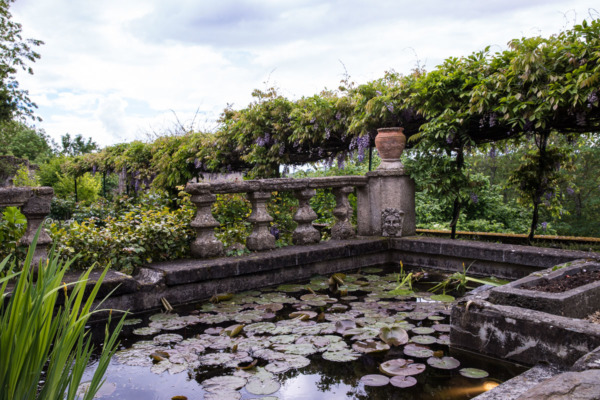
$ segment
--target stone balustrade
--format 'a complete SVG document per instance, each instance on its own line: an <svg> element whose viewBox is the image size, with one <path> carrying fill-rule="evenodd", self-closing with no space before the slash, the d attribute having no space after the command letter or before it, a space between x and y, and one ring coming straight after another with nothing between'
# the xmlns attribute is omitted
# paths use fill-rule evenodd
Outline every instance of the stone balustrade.
<svg viewBox="0 0 600 400"><path fill-rule="evenodd" d="M197 213L191 225L196 231L197 236L191 247L192 255L199 258L215 257L223 254L223 245L215 237L213 229L219 225L211 213L211 206L216 200L215 194L238 193L246 193L251 205L252 212L248 219L253 224L253 230L246 242L247 248L252 251L263 251L275 248L275 238L269 228L273 218L268 214L266 206L273 191L292 191L299 202L298 208L292 219L298 224L292 235L293 244L304 245L318 243L321 239L319 231L313 227L312 222L318 217L308 202L316 193L316 189L331 188L336 198L336 205L333 213L336 218L336 222L332 229L332 240L341 240L355 237L356 233L350 222L352 211L348 198L349 194L354 192L354 188L364 188L367 184L368 178L364 176L337 176L299 179L287 178L207 183L189 183L185 190L192 195L191 200L197 207Z"/></svg>
<svg viewBox="0 0 600 400"><path fill-rule="evenodd" d="M20 240L19 244L28 246L32 243L37 231L42 224L44 220L50 212L50 205L54 192L51 187L18 187L14 188L0 188L0 208L12 206L19 207L22 213L27 218L27 229L25 234ZM47 254L47 248L51 244L52 240L44 229L41 229L33 259L35 263L32 265L37 265L40 259L46 258Z"/></svg>

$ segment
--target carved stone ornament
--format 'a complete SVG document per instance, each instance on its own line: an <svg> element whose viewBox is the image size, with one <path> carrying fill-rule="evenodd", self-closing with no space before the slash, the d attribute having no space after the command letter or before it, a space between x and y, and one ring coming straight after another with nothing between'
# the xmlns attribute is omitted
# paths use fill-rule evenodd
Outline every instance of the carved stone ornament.
<svg viewBox="0 0 600 400"><path fill-rule="evenodd" d="M382 236L387 237L401 237L402 235L403 222L405 213L403 211L393 208L387 208L382 211L381 221L382 227Z"/></svg>

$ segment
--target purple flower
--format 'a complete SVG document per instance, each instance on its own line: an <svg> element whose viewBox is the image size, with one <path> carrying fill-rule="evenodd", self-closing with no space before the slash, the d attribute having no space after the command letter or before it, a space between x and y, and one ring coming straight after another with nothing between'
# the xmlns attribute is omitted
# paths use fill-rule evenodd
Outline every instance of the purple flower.
<svg viewBox="0 0 600 400"><path fill-rule="evenodd" d="M491 113L489 116L489 125L490 127L494 127L496 125L497 119L497 114L495 113Z"/></svg>
<svg viewBox="0 0 600 400"><path fill-rule="evenodd" d="M280 230L274 225L270 227L270 233L276 238L274 239L279 239L280 235Z"/></svg>
<svg viewBox="0 0 600 400"><path fill-rule="evenodd" d="M378 90L376 92L377 96L382 96L382 92Z"/></svg>
<svg viewBox="0 0 600 400"><path fill-rule="evenodd" d="M496 148L494 147L492 147L489 152L489 156L491 159L495 159L496 157Z"/></svg>
<svg viewBox="0 0 600 400"><path fill-rule="evenodd" d="M476 204L478 203L478 196L474 193L470 193L470 197L473 203Z"/></svg>
<svg viewBox="0 0 600 400"><path fill-rule="evenodd" d="M548 223L546 222L542 222L541 225L543 230L546 230L547 229L547 225Z"/></svg>
<svg viewBox="0 0 600 400"><path fill-rule="evenodd" d="M340 120L342 116L341 114L342 113L338 111L335 116L336 120Z"/></svg>
<svg viewBox="0 0 600 400"><path fill-rule="evenodd" d="M283 155L285 152L285 146L282 144L279 149L279 156L283 156Z"/></svg>
<svg viewBox="0 0 600 400"><path fill-rule="evenodd" d="M337 157L338 167L340 169L344 169L345 167L345 154L343 153L339 153Z"/></svg>
<svg viewBox="0 0 600 400"><path fill-rule="evenodd" d="M547 200L551 200L554 196L554 193L552 192L547 192L545 195L545 196Z"/></svg>
<svg viewBox="0 0 600 400"><path fill-rule="evenodd" d="M393 113L394 109L394 106L390 103L385 103L386 105L387 110L391 113Z"/></svg>
<svg viewBox="0 0 600 400"><path fill-rule="evenodd" d="M95 165L93 165L92 168L92 175L95 176L97 170L97 166Z"/></svg>
<svg viewBox="0 0 600 400"><path fill-rule="evenodd" d="M314 116L310 121L311 124L315 123L316 119Z"/></svg>
<svg viewBox="0 0 600 400"><path fill-rule="evenodd" d="M194 166L196 169L200 169L202 165L202 162L197 158L195 159L194 160Z"/></svg>
<svg viewBox="0 0 600 400"><path fill-rule="evenodd" d="M330 138L330 134L331 134L330 128L325 128L325 138L328 139Z"/></svg>
<svg viewBox="0 0 600 400"><path fill-rule="evenodd" d="M566 190L569 195L574 195L575 193L574 189L570 187L566 187L568 188Z"/></svg>

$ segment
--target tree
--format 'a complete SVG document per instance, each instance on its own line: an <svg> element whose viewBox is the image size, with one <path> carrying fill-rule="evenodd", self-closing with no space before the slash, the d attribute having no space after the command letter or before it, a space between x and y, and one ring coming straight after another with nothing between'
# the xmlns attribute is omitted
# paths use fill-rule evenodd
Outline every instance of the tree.
<svg viewBox="0 0 600 400"><path fill-rule="evenodd" d="M71 134L67 133L61 137L61 141L62 149L61 154L69 156L76 156L93 152L99 148L97 143L93 142L91 138L87 138L87 142L80 133L72 138L71 139Z"/></svg>
<svg viewBox="0 0 600 400"><path fill-rule="evenodd" d="M16 77L17 72L21 69L33 75L33 70L28 64L36 61L41 55L32 49L44 43L40 40L30 39L23 39L21 33L22 25L11 20L12 15L9 10L10 4L15 0L0 0L0 114L0 121L7 121L21 117L33 117L33 111L37 106L29 99L27 90L20 89Z"/></svg>
<svg viewBox="0 0 600 400"><path fill-rule="evenodd" d="M0 124L0 155L12 155L16 157L29 159L32 162L39 163L47 160L53 155L52 140L47 136L43 130L38 130L28 126L22 122L18 121L8 121Z"/></svg>

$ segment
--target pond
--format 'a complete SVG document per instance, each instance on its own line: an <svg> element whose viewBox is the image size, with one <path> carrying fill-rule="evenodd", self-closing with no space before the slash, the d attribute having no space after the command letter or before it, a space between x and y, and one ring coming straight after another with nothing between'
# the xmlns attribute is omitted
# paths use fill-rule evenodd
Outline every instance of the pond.
<svg viewBox="0 0 600 400"><path fill-rule="evenodd" d="M120 349L112 360L105 377L106 381L96 398L103 399L269 399L469 399L525 371L524 367L448 348L450 303L432 300L431 293L416 288L402 296L393 291L399 285L398 268L370 268L330 277L316 276L308 282L277 286L231 295L217 295L209 302L200 303L167 313L158 313L130 319L123 332ZM95 367L92 363L83 379L90 379Z"/></svg>

